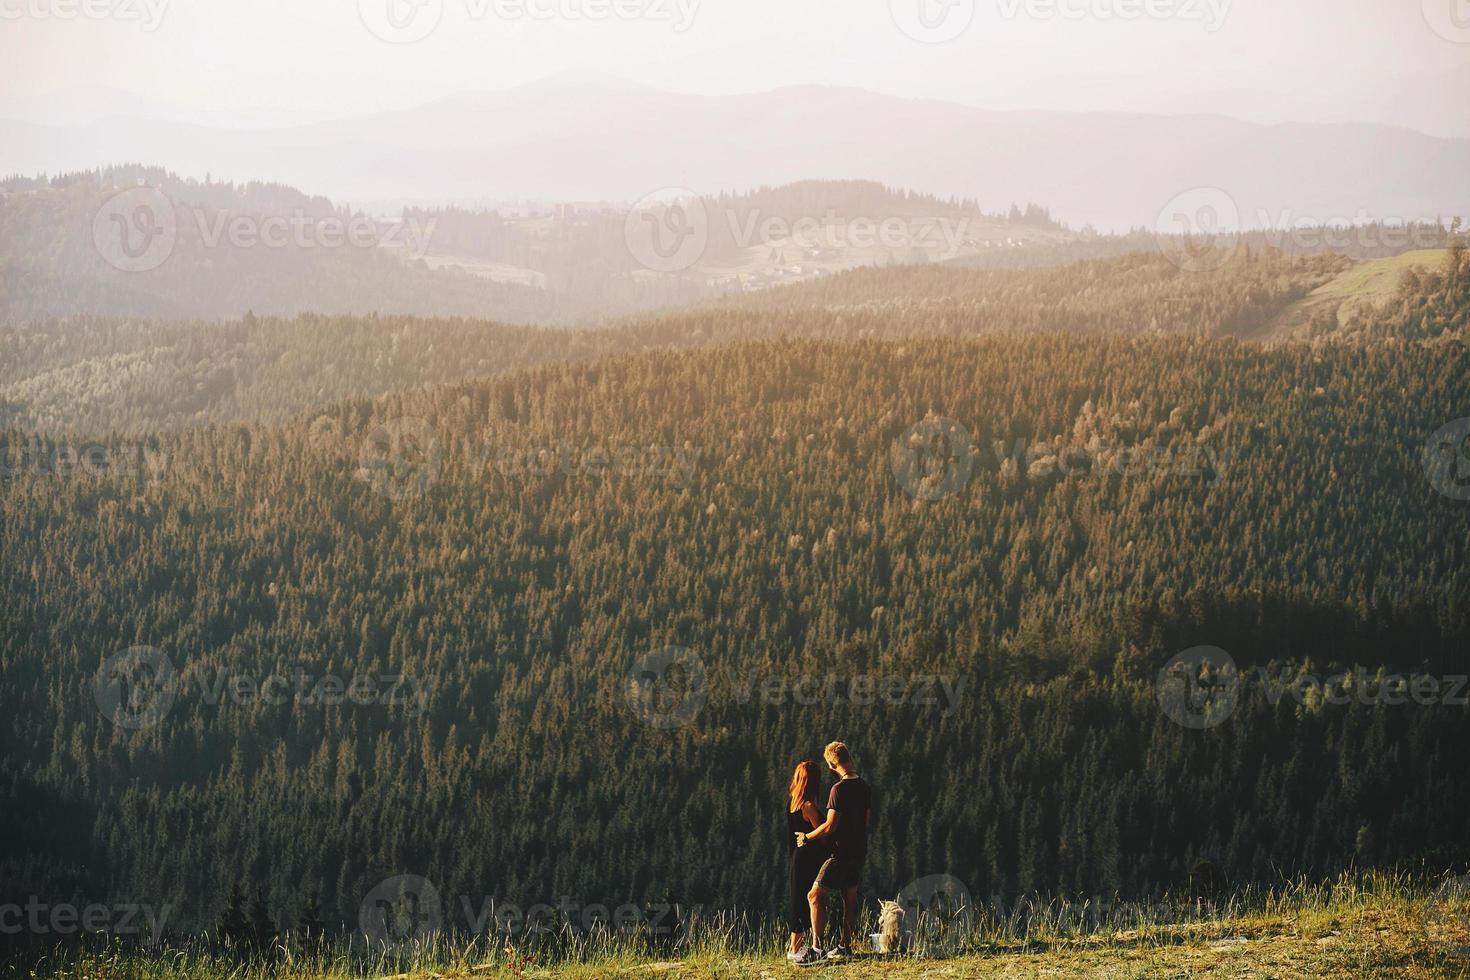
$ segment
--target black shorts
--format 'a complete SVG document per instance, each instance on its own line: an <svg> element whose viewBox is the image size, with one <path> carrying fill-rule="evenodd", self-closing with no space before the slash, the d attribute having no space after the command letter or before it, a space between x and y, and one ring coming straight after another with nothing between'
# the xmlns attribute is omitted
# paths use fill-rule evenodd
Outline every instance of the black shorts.
<svg viewBox="0 0 1470 980"><path fill-rule="evenodd" d="M823 857L820 844L814 842L792 852L790 863L790 928L792 932L803 932L811 928L810 907L808 894L823 863ZM808 851L816 852L809 855Z"/></svg>
<svg viewBox="0 0 1470 980"><path fill-rule="evenodd" d="M832 856L826 860L817 874L816 884L824 888L838 891L858 886L864 861L861 857Z"/></svg>

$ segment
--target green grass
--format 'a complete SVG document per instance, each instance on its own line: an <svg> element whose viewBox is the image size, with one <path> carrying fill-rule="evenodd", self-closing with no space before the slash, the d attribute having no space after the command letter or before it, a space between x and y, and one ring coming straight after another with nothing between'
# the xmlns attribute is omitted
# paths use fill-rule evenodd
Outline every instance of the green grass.
<svg viewBox="0 0 1470 980"><path fill-rule="evenodd" d="M1443 267L1447 253L1446 249L1422 249L1407 252L1391 257L1358 262L1281 312L1265 332L1265 338L1273 340L1305 335L1309 329L1314 315L1321 311L1335 311L1339 326L1344 325L1353 311L1378 306L1396 293L1403 273L1409 269L1427 269Z"/></svg>
<svg viewBox="0 0 1470 980"><path fill-rule="evenodd" d="M26 976L103 980L146 980L389 977L417 980L460 978L558 977L741 978L760 980L808 974L836 978L894 978L1084 976L1131 977L1470 977L1470 890L1446 891L1446 883L1368 872L1317 885L1301 882L1283 889L1242 891L1220 905L1163 903L1106 910L1055 902L1026 902L1004 917L982 909L965 931L947 933L933 921L924 926L932 944L926 955L875 956L860 947L854 960L805 970L789 966L782 957L784 938L777 926L759 927L727 915L696 921L678 943L661 949L639 933L545 935L537 946L512 949L491 936L463 942L437 941L390 950L335 949L306 953L279 945L271 956L243 956L197 944L128 950L115 946L59 948L22 972Z"/></svg>

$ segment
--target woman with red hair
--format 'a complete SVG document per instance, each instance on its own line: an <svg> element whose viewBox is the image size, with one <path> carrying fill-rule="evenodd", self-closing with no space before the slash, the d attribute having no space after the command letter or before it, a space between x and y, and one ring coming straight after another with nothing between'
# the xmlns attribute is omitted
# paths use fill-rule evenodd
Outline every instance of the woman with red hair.
<svg viewBox="0 0 1470 980"><path fill-rule="evenodd" d="M788 959L794 962L802 958L805 951L804 936L811 927L810 907L808 894L827 856L827 848L815 844L797 848L795 835L812 830L822 823L822 817L815 803L820 786L820 769L815 761L805 760L796 765L789 787L787 813L788 830L787 839L790 867L790 921L791 935Z"/></svg>

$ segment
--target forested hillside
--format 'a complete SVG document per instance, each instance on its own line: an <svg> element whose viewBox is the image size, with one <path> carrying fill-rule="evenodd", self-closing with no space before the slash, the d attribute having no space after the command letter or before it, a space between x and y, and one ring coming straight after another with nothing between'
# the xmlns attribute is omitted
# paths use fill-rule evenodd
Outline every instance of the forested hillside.
<svg viewBox="0 0 1470 980"><path fill-rule="evenodd" d="M1466 254L1463 241L1458 239L1449 245L1440 268L1410 268L1404 272L1396 292L1390 299L1370 311L1355 307L1350 311L1345 323L1329 323L1317 335L1335 338L1378 340L1389 338L1409 340L1443 339L1464 342L1470 332L1470 258Z"/></svg>
<svg viewBox="0 0 1470 980"><path fill-rule="evenodd" d="M113 447L150 454L147 468L11 473L0 489L0 764L5 899L65 890L77 900L174 903L174 929L212 927L235 890L294 922L316 898L328 923L354 925L363 897L389 875L425 875L446 898L446 925L466 929L459 898L557 904L683 902L776 912L785 887L782 791L793 762L842 737L880 794L866 888L881 896L924 874L951 873L979 894L1153 895L1185 887L1195 863L1211 860L1229 883L1423 861L1445 869L1470 857L1470 795L1464 775L1470 710L1450 696L1435 704L1338 703L1243 682L1235 713L1214 727L1188 728L1162 711L1155 684L1163 665L1186 648L1211 644L1284 680L1344 668L1464 675L1470 620L1465 503L1434 492L1422 461L1429 434L1469 411L1470 358L1459 344L1297 345L1268 350L1224 338L1052 336L760 341L714 350L646 352L331 405L278 426L222 425ZM97 688L101 664L135 644L152 646L179 671L155 712L119 725ZM219 695L229 677L295 677L367 677L377 697L343 703ZM675 645L686 683L649 700L639 664ZM865 327L863 312L792 314L812 334ZM754 314L712 311L714 330Z"/></svg>
<svg viewBox="0 0 1470 980"><path fill-rule="evenodd" d="M640 314L734 295L767 307L788 301L767 295L781 287L804 283L803 301L848 303L925 296L932 287L948 298L1043 283L1042 299L1056 303L1058 280L953 275L907 276L908 267L929 264L969 270L1040 269L1091 260L1099 277L1129 268L1105 261L1138 252L1143 277L1166 278L1178 271L1178 252L1203 245L1141 229L1122 236L1071 231L1038 204L990 215L973 200L947 199L862 181L809 181L699 198L675 215L659 200L637 204L552 204L514 209L408 208L385 218L278 184L185 180L160 168L132 165L52 177L0 179L0 322L84 315L212 321L261 316L366 314L469 317L562 326ZM1205 272L1249 254L1261 267L1230 274L1270 301L1283 284L1260 278L1340 269L1342 260L1445 245L1451 233L1437 224L1391 230L1373 224L1351 231L1295 228L1222 239ZM1283 262L1308 257L1317 263L1284 271ZM1186 306L1163 317L1197 314ZM1214 290L1207 276L1192 288Z"/></svg>
<svg viewBox="0 0 1470 980"><path fill-rule="evenodd" d="M1084 261L1053 269L977 269L932 266L858 270L783 289L730 298L725 303L742 308L773 309L814 306L836 310L902 313L894 322L939 321L954 328L968 323L1012 331L1063 330L1094 333L1215 335L1249 331L1352 264L1344 257L1333 255L1292 258L1273 250L1253 252L1241 245L1187 270L1159 251L1140 251L1116 258Z"/></svg>
<svg viewBox="0 0 1470 980"><path fill-rule="evenodd" d="M279 421L309 408L351 397L373 396L414 384L446 382L558 361L579 361L654 348L708 346L780 335L832 339L937 335L965 337L1002 332L1205 336L1256 331L1349 264L1338 257L1288 259L1274 253L1251 255L1242 250L1201 271L1185 272L1160 253L1142 253L1048 270L981 270L932 266L858 270L807 285L775 289L654 316L631 318L606 328L554 330L463 320L305 315L289 319L254 317L227 324L74 318L0 325L0 418L26 430L134 434L213 422Z"/></svg>
<svg viewBox="0 0 1470 980"><path fill-rule="evenodd" d="M325 199L273 184L235 184L181 179L158 168L136 166L65 175L42 181L11 179L0 185L0 318L13 321L83 314L205 320L237 318L248 312L289 316L304 312L489 317L516 322L561 322L690 301L706 294L673 280L644 283L605 281L592 293L553 292L518 283L500 282L456 268L430 268L424 258L433 242L433 228L377 220ZM117 194L137 190L144 194L119 217L149 219L161 254L136 268L112 253L107 237L118 234L104 209ZM139 228L131 229L135 245L143 246Z"/></svg>
<svg viewBox="0 0 1470 980"><path fill-rule="evenodd" d="M368 313L482 317L520 323L567 324L694 302L748 286L771 286L853 266L948 258L962 253L980 259L1039 247L1036 263L1052 264L1073 257L1056 247L1075 239L1036 204L1007 215L985 215L973 201L944 200L863 181L811 181L701 199L701 248L686 266L657 275L629 244L629 206L559 204L515 211L405 208L391 219L373 218L349 207L278 184L186 180L159 168L133 165L45 178L11 177L0 182L0 319L21 320L83 314L205 320L242 317L247 311L272 315ZM131 244L142 249L144 231L162 236L154 261L113 254L114 218L127 222ZM854 241L853 222L872 227L873 246ZM876 236L880 223L899 221L903 230ZM125 194L121 214L109 214L110 202Z"/></svg>
<svg viewBox="0 0 1470 980"><path fill-rule="evenodd" d="M693 206L699 210L704 243L690 274L702 280L701 270L751 265L762 266L774 250L777 264L807 261L814 250L833 260L852 250L851 263L856 264L853 233L876 239L878 223L905 218L928 224L928 231L905 223L895 242L862 258L901 264L908 256L910 245L943 245L933 223L944 221L971 244L962 250L975 262L1019 252L1049 256L1045 264L1059 264L1058 247L1082 241L1038 205L1012 206L1008 213L988 214L973 200L946 199L862 180L805 180L781 186L701 196ZM493 261L535 273L555 289L598 290L603 279L641 270L625 239L626 207L604 204L564 204L522 209L407 208L404 217L434 225L432 252L462 259ZM851 224L862 221L874 226L867 236ZM1126 250L1148 247L1135 241Z"/></svg>

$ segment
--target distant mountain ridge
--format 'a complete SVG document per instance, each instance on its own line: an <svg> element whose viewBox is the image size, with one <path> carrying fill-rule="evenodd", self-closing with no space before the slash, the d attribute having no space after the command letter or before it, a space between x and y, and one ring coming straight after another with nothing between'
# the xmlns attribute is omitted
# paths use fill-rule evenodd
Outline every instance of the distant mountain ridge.
<svg viewBox="0 0 1470 980"><path fill-rule="evenodd" d="M1233 255L1217 268L1185 275L1162 254L1137 254L1046 269L976 269L937 264L856 269L822 279L619 320L608 327L560 330L468 319L304 315L296 318L254 317L216 324L82 317L0 325L0 423L28 432L143 433L211 424L275 423L336 400L381 396L410 385L442 384L529 367L605 360L653 349L709 348L780 337L836 341L1041 334L1088 336L1100 342L1111 336L1260 336L1284 311L1355 266L1341 256ZM1469 267L1451 283L1436 275L1393 297L1397 310L1438 311L1433 319L1379 316L1367 309L1355 336L1425 339L1449 332L1464 338L1470 285Z"/></svg>
<svg viewBox="0 0 1470 980"><path fill-rule="evenodd" d="M0 319L21 320L80 314L197 319L238 318L250 311L265 315L368 313L482 317L519 323L561 323L623 315L808 279L859 266L966 259L1016 261L1028 248L1090 245L1052 220L1046 208L1032 203L1000 215L981 212L974 201L950 200L864 181L810 181L706 198L699 205L705 231L688 263L655 273L656 253L640 254L628 211L608 206L557 205L504 211L405 208L400 217L382 222L280 183L196 181L154 166L126 165L41 179L19 176L0 179ZM125 248L154 241L139 228L158 228L161 243L154 261L135 268ZM126 240L117 236L117 217L129 220Z"/></svg>
<svg viewBox="0 0 1470 980"><path fill-rule="evenodd" d="M1470 140L1438 138L1381 125L1255 124L1215 115L1161 116L1114 112L994 111L941 101L900 98L854 88L799 86L735 96L703 96L651 91L580 76L559 77L516 89L451 96L412 109L271 129L236 130L117 117L61 127L0 120L0 173L29 173L84 169L135 159L164 161L179 173L277 181L350 202L477 199L634 200L669 186L705 193L813 178L863 178L977 200L982 207L999 211L1014 201L1044 201L1061 221L1107 229L1152 226L1172 199L1200 186L1222 190L1246 227L1293 220L1417 219L1470 212Z"/></svg>

